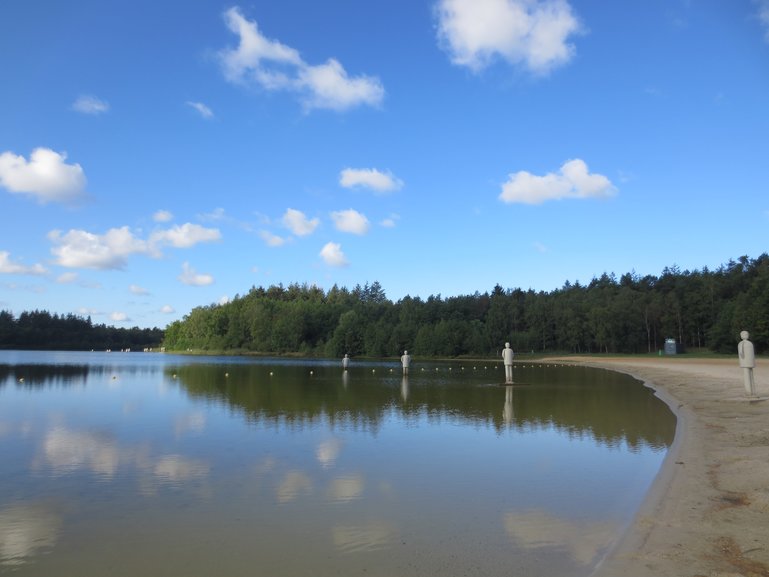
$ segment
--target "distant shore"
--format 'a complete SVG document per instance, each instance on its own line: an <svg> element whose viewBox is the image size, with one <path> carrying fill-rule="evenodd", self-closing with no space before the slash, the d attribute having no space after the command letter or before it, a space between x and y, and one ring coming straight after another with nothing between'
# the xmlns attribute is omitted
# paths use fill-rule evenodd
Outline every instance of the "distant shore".
<svg viewBox="0 0 769 577"><path fill-rule="evenodd" d="M628 373L643 381L671 406L679 419L675 440L645 501L627 532L594 573L594 577L769 577L769 367L759 362L754 372L758 396L757 400L748 399L742 383L742 372L735 359L689 359L685 357L637 358L560 357L555 359Z"/></svg>

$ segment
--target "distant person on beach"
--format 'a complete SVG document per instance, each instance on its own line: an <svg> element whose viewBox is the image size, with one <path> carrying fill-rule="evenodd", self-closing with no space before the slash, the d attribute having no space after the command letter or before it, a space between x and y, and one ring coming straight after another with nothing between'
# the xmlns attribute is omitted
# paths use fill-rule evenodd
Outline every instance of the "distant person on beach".
<svg viewBox="0 0 769 577"><path fill-rule="evenodd" d="M749 340L749 335L748 331L743 331L739 334L742 340L738 345L739 365L743 368L744 384L746 391L749 396L755 396L755 387L753 369L755 366L755 356L753 343Z"/></svg>
<svg viewBox="0 0 769 577"><path fill-rule="evenodd" d="M513 383L513 364L514 352L510 347L510 343L506 341L505 346L502 352L502 356L505 370L505 383Z"/></svg>
<svg viewBox="0 0 769 577"><path fill-rule="evenodd" d="M407 350L404 350L404 354L401 356L401 360L403 371L403 375L408 374L411 360L411 356L409 355Z"/></svg>
<svg viewBox="0 0 769 577"><path fill-rule="evenodd" d="M348 369L349 363L350 362L349 355L347 354L345 354L343 359L342 361L343 369L346 370Z"/></svg>

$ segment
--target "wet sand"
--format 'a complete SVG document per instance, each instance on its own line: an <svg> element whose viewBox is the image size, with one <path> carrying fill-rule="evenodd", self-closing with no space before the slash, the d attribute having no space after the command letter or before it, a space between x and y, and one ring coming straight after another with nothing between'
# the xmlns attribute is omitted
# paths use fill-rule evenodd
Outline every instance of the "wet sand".
<svg viewBox="0 0 769 577"><path fill-rule="evenodd" d="M640 511L622 539L594 573L594 577L769 577L769 367L759 360L754 371L758 400L746 396L737 360L689 360L683 357L651 358L607 358L563 357L564 361L611 369L630 374L647 383L670 405L679 419L674 443Z"/></svg>

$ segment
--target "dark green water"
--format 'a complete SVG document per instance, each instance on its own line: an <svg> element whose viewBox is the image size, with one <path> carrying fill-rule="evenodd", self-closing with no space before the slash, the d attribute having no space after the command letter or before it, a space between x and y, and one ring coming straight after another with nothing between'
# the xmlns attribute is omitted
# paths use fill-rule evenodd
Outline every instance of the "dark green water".
<svg viewBox="0 0 769 577"><path fill-rule="evenodd" d="M139 353L41 353L0 351L0 573L18 575L136 576L282 575L301 576L352 575L410 576L509 575L526 576L587 575L633 516L657 472L675 431L675 418L647 387L624 375L581 367L518 365L514 387L500 386L504 374L499 363L415 363L407 380L396 363L354 361L346 374L338 361L293 361L223 357L201 358Z"/></svg>

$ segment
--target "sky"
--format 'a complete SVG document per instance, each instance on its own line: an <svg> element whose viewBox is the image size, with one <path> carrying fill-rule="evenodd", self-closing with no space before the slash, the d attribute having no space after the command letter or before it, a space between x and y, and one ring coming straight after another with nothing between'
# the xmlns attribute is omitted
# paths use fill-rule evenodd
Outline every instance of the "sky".
<svg viewBox="0 0 769 577"><path fill-rule="evenodd" d="M547 291L608 274L660 275L665 266L689 270L714 269L745 254L754 259L769 248L769 0L310 0L243 0L240 4L209 0L0 0L0 310L73 314L118 327L164 327L200 306L225 303L255 287L294 283L351 289L378 281L389 299L488 293L496 286Z"/></svg>

